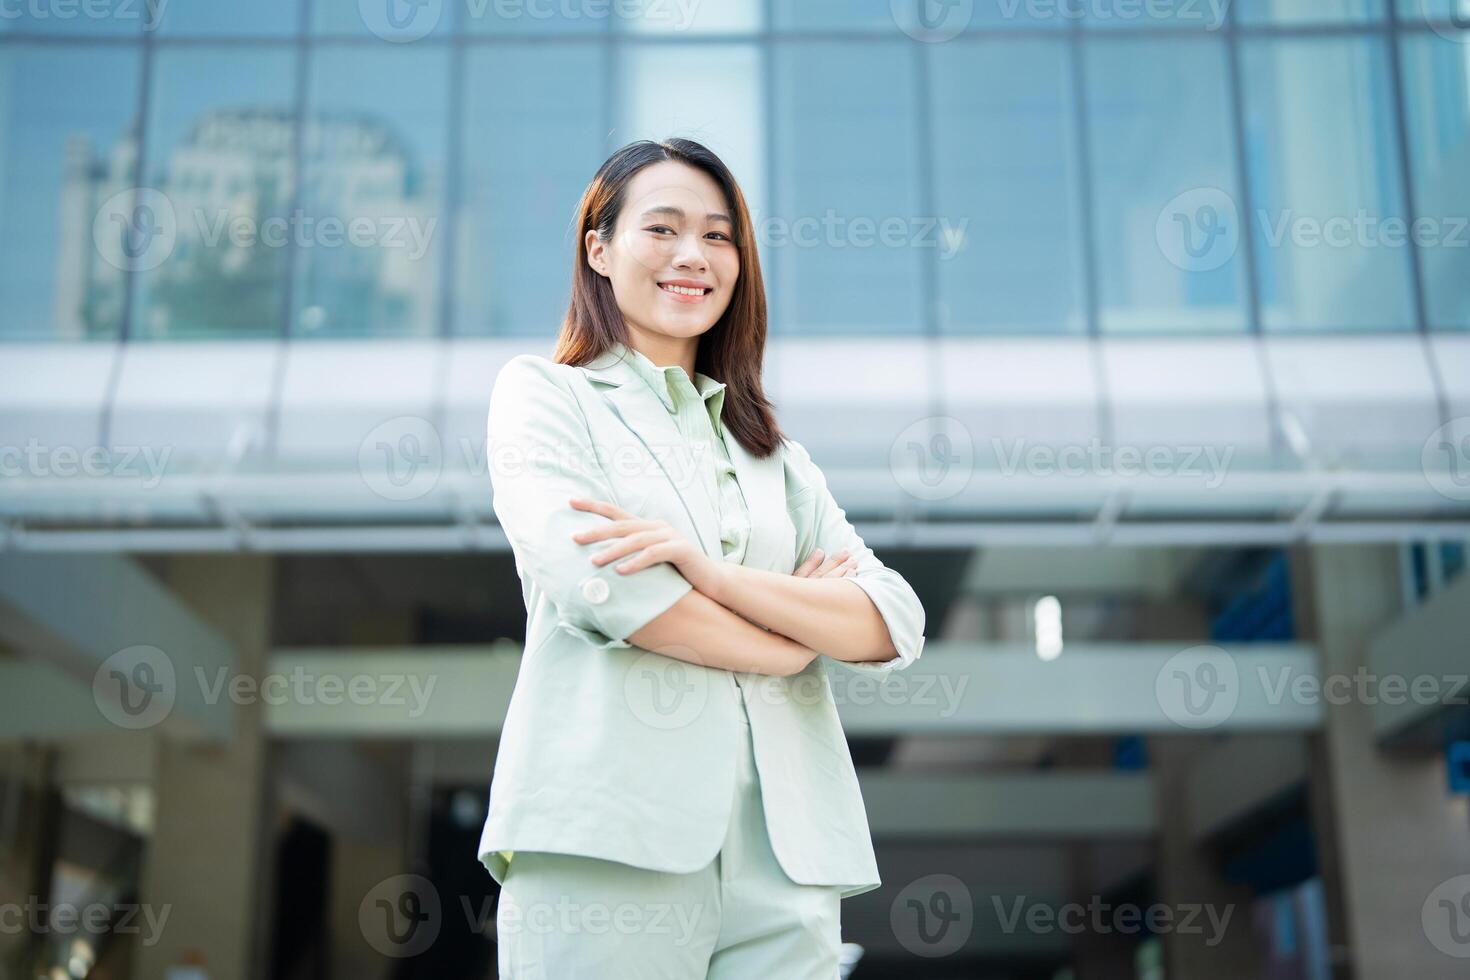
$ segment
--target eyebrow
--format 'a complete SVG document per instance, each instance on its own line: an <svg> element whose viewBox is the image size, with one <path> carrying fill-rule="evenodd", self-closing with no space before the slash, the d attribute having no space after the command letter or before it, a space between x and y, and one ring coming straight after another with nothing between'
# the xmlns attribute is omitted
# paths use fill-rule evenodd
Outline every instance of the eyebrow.
<svg viewBox="0 0 1470 980"><path fill-rule="evenodd" d="M681 218L685 216L685 212L678 206L666 205L647 209L643 213L644 218L657 215L669 215ZM710 212L705 216L712 221L718 221L733 225L733 221L727 214L720 212Z"/></svg>

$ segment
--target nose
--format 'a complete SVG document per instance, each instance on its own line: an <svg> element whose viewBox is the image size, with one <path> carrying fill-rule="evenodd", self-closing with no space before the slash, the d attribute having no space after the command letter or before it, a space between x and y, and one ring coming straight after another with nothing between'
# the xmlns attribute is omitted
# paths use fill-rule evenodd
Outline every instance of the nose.
<svg viewBox="0 0 1470 980"><path fill-rule="evenodd" d="M682 270L701 271L708 270L708 263L704 253L704 247L702 239L696 234L692 233L679 236L673 260L675 267Z"/></svg>

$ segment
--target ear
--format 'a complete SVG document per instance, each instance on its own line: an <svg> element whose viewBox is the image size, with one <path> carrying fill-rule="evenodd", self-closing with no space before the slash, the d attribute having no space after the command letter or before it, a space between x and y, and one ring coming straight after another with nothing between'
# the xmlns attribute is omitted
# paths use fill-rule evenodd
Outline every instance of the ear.
<svg viewBox="0 0 1470 980"><path fill-rule="evenodd" d="M606 243L599 238L595 229L589 229L584 236L584 246L586 250L588 265L597 273L605 278L608 277L606 254Z"/></svg>

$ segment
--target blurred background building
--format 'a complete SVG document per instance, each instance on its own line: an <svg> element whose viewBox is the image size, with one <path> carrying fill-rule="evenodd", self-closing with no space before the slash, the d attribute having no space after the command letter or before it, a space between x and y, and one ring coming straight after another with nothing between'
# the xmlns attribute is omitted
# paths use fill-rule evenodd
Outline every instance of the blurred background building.
<svg viewBox="0 0 1470 980"><path fill-rule="evenodd" d="M0 967L12 978L244 978L493 977L495 884L474 858L495 748L520 656L525 614L512 558L492 514L483 427L492 378L510 356L549 352L568 294L575 200L605 155L629 140L684 135L706 142L734 168L754 209L772 320L765 378L785 429L808 446L866 541L915 585L929 612L925 656L882 687L828 664L868 806L885 886L843 904L854 977L1299 980L1463 977L1470 958L1470 649L1470 50L1470 5L1443 0L19 0L0 6Z"/></svg>

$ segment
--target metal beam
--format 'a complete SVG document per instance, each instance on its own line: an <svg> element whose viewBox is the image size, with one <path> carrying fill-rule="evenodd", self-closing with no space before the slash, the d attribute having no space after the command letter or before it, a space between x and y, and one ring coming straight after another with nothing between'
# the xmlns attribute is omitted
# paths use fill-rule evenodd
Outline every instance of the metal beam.
<svg viewBox="0 0 1470 980"><path fill-rule="evenodd" d="M827 660L828 676L844 727L849 736L899 736L907 734L1049 734L1194 733L1202 731L1307 731L1321 724L1321 704L1293 698L1294 684L1311 683L1317 676L1315 651L1302 645L1253 644L1222 648L1153 643L1070 645L1056 661L1043 662L1021 645L930 641L920 662L883 678ZM521 647L505 642L492 647L278 650L271 656L270 681L265 683L268 731L275 737L375 737L498 736L519 666ZM1197 680L1213 691L1185 689Z"/></svg>
<svg viewBox="0 0 1470 980"><path fill-rule="evenodd" d="M231 644L132 559L114 554L9 554L0 557L0 634L25 660L58 666L89 694L84 703L77 700L74 692L39 680L55 708L81 711L87 719L100 718L120 729L155 728L180 736L226 739L231 735L231 701L214 681L228 675L236 660Z"/></svg>

